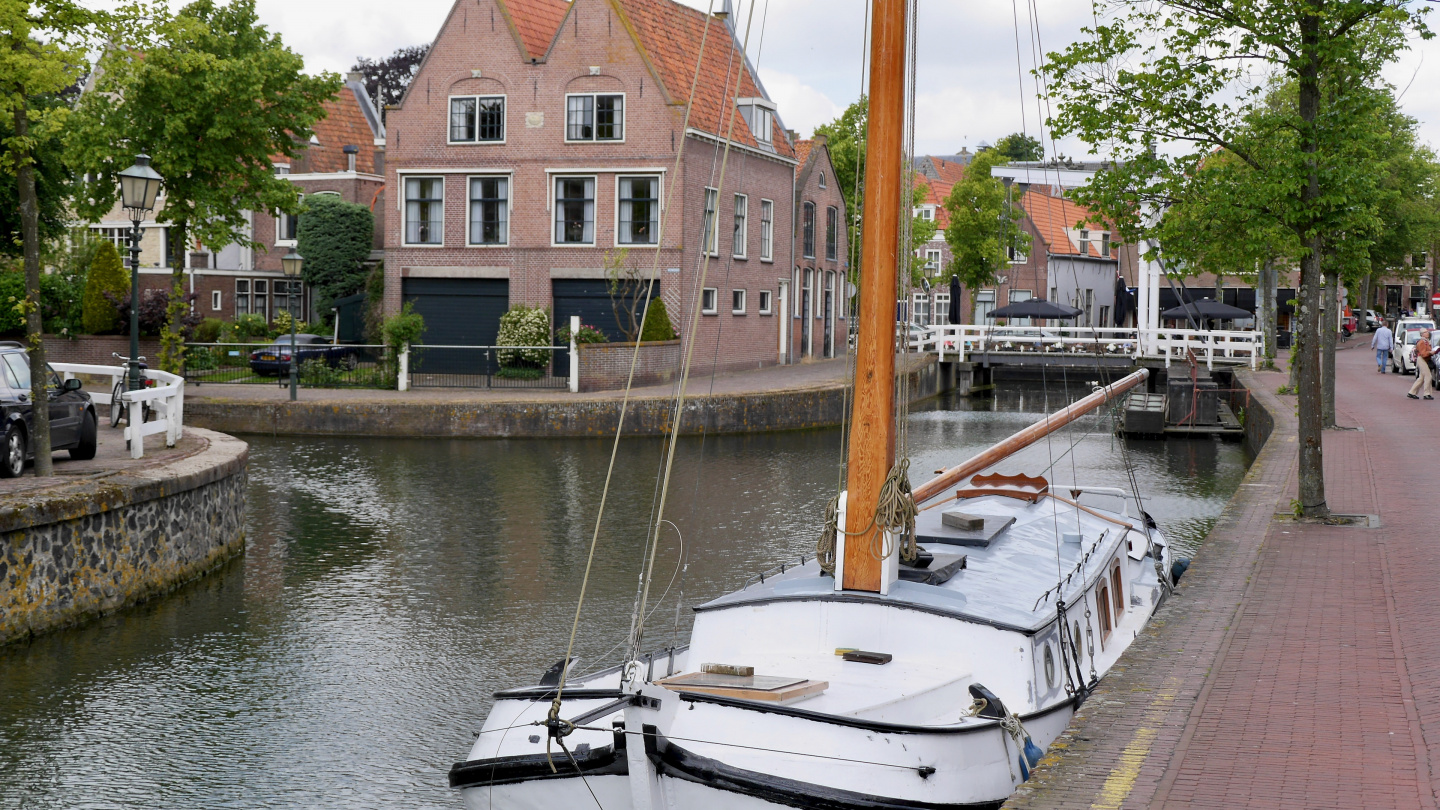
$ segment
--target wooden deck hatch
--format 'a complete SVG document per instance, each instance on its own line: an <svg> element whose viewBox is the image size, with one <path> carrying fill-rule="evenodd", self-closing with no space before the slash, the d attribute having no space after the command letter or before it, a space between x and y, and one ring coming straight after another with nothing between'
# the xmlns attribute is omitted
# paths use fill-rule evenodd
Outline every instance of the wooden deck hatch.
<svg viewBox="0 0 1440 810"><path fill-rule="evenodd" d="M828 682L790 677L756 675L742 676L700 672L682 674L655 682L659 685L676 692L692 692L740 699L779 703L786 703L823 692L828 688Z"/></svg>

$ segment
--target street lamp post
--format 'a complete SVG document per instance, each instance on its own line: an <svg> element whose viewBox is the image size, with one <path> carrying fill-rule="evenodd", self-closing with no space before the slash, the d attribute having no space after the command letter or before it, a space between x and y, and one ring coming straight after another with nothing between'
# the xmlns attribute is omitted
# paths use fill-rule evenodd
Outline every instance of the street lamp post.
<svg viewBox="0 0 1440 810"><path fill-rule="evenodd" d="M298 319L293 304L297 284L299 284L303 265L303 257L292 247L289 252L281 259L282 269L289 282L290 294L286 301L292 302L290 310L291 334L289 370L290 396L291 401L297 401L297 380L298 348L296 344L296 324Z"/></svg>
<svg viewBox="0 0 1440 810"><path fill-rule="evenodd" d="M150 165L150 156L140 153L131 167L119 173L122 203L132 222L130 237L131 290L130 325L130 355L128 363L128 381L127 390L139 390L142 386L139 356L139 273L141 225L147 214L153 210L163 182L162 178Z"/></svg>

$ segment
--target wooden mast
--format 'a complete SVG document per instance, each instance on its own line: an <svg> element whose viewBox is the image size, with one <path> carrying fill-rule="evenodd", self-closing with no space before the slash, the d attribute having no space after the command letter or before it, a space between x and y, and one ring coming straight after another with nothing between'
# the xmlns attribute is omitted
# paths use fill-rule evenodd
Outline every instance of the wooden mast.
<svg viewBox="0 0 1440 810"><path fill-rule="evenodd" d="M894 396L896 296L903 172L911 169L902 165L905 111L906 0L872 0L871 61L859 295L859 341L857 347L855 391L848 464L845 528L847 532L865 531L876 511L880 490L894 462ZM843 546L843 588L875 592L881 591L882 564L872 553L873 530L867 534L846 536Z"/></svg>

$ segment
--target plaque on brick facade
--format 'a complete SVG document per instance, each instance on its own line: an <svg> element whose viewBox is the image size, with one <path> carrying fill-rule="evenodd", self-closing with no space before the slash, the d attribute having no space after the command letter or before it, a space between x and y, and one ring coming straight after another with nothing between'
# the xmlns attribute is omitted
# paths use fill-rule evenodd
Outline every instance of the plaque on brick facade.
<svg viewBox="0 0 1440 810"><path fill-rule="evenodd" d="M544 123L544 112L528 112L526 115L526 127L533 129L543 128Z"/></svg>

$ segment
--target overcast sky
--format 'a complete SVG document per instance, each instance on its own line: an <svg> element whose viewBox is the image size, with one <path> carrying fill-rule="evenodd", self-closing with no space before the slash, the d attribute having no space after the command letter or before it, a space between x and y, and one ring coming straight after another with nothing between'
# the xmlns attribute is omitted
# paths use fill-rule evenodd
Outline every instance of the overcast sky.
<svg viewBox="0 0 1440 810"><path fill-rule="evenodd" d="M1019 2L1021 48L1027 89L1022 95L1017 74L1016 33L1011 4L992 0L921 0L918 51L916 150L918 154L950 154L1022 129L1036 135L1041 115L1027 71L1033 66L1024 2ZM758 0L750 51L786 125L808 136L816 125L835 118L859 93L866 0ZM360 56L381 57L403 46L425 43L435 36L454 0L256 0L261 19L306 58L309 69L343 72ZM1387 78L1401 90L1409 86L1401 101L1406 111L1420 121L1421 140L1440 146L1440 41L1422 42L1387 70ZM1040 42L1047 51L1059 50L1075 39L1092 14L1089 0L1036 0ZM1082 157L1088 148L1076 142L1060 142L1059 151L1072 157ZM737 4L736 19L743 26L750 0ZM705 9L711 0L682 0L689 5ZM761 42L760 19L766 17Z"/></svg>

